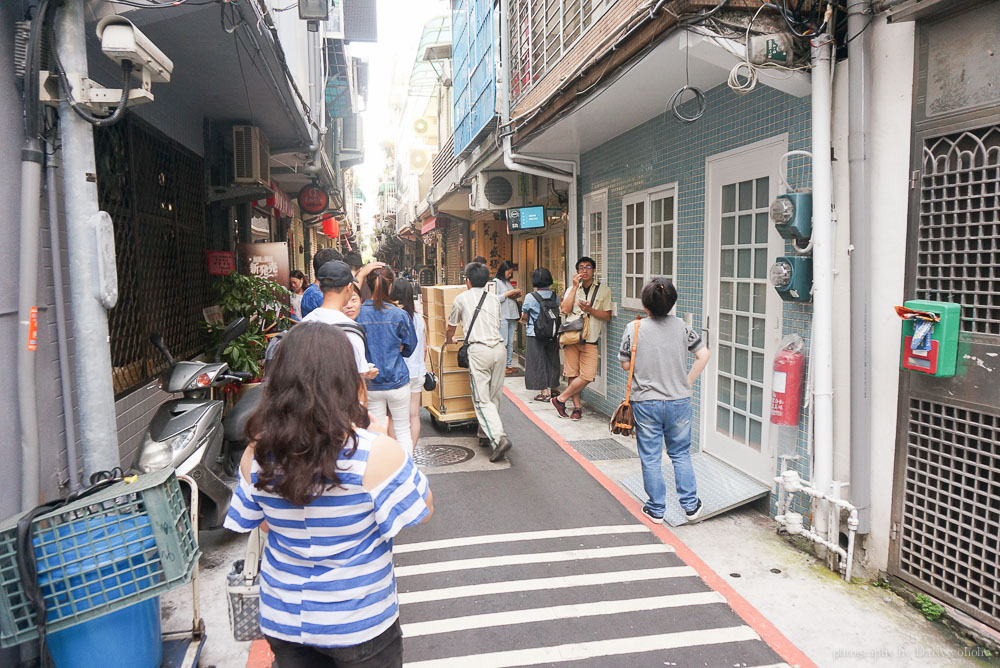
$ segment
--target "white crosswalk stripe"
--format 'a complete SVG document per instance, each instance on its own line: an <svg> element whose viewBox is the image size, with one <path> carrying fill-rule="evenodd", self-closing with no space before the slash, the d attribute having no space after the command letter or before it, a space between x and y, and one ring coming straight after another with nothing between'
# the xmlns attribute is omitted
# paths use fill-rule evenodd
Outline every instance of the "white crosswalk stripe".
<svg viewBox="0 0 1000 668"><path fill-rule="evenodd" d="M695 651L700 661L718 655L717 665L733 665L730 657L743 663L781 665L756 633L725 606L726 598L700 581L696 571L673 556L673 548L652 538L644 525L635 524L467 536L394 546L407 666L423 668L524 666L615 657L614 664L659 662L660 657ZM663 623L673 624L674 632L660 633ZM516 572L518 579L497 579ZM719 647L707 653L700 647Z"/></svg>

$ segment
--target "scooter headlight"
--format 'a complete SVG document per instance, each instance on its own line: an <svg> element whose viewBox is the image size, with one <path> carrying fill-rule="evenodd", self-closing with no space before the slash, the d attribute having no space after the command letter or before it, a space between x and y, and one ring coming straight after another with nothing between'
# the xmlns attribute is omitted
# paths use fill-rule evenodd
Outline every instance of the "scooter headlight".
<svg viewBox="0 0 1000 668"><path fill-rule="evenodd" d="M176 454L184 450L192 441L195 435L195 428L190 428L162 441L153 440L149 434L145 435L136 460L135 467L144 474L160 470L172 465L176 466L179 462L174 461Z"/></svg>

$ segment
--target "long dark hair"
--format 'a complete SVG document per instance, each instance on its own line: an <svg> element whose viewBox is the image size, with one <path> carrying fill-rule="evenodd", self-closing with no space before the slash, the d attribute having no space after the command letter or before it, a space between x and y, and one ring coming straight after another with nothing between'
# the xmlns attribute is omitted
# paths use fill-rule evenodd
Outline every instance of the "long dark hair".
<svg viewBox="0 0 1000 668"><path fill-rule="evenodd" d="M402 278L398 278L393 282L390 294L390 299L399 304L402 309L410 316L411 320L415 317L414 300L414 294L412 285L408 279Z"/></svg>
<svg viewBox="0 0 1000 668"><path fill-rule="evenodd" d="M254 435L255 445L254 456L260 467L256 487L278 495L294 505L307 505L325 490L340 485L337 463L342 451L352 456L357 447L355 428L366 428L369 424L368 412L359 401L360 380L351 344L340 328L323 323L303 323L297 325L285 335L271 362L259 406L249 418L247 432Z"/></svg>
<svg viewBox="0 0 1000 668"><path fill-rule="evenodd" d="M390 301L390 295L395 277L394 271L389 266L384 266L374 270L367 275L366 282L371 292L373 304L376 309L381 310L384 308L385 302Z"/></svg>
<svg viewBox="0 0 1000 668"><path fill-rule="evenodd" d="M506 281L506 272L511 269L516 268L513 262L508 260L504 260L499 266L495 275L495 279L498 279Z"/></svg>

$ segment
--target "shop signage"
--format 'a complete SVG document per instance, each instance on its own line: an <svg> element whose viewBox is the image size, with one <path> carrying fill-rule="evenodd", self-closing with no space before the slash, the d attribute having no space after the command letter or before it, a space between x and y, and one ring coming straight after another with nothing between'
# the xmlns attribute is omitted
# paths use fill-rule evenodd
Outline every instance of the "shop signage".
<svg viewBox="0 0 1000 668"><path fill-rule="evenodd" d="M208 274L213 276L230 275L235 269L235 259L232 253L228 251L206 251L206 258Z"/></svg>
<svg viewBox="0 0 1000 668"><path fill-rule="evenodd" d="M525 230L544 229L545 225L545 206L534 206L528 207L507 209L507 215L508 231L511 232Z"/></svg>
<svg viewBox="0 0 1000 668"><path fill-rule="evenodd" d="M304 213L315 215L323 212L328 208L329 202L329 197L328 193L317 185L313 184L308 184L300 190L297 197L300 208Z"/></svg>
<svg viewBox="0 0 1000 668"><path fill-rule="evenodd" d="M240 273L269 279L286 288L289 286L290 272L288 250L288 244L284 242L270 242L268 243L241 243L237 245Z"/></svg>

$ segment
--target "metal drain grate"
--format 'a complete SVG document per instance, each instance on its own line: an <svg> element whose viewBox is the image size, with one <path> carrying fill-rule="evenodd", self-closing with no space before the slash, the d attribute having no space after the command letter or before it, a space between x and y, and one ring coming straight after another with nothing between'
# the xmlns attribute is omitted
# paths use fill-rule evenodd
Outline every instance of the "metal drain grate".
<svg viewBox="0 0 1000 668"><path fill-rule="evenodd" d="M961 303L962 308L962 332L1000 335L1000 187L1000 127L993 126L930 139L925 142L921 179L916 293L918 298Z"/></svg>
<svg viewBox="0 0 1000 668"><path fill-rule="evenodd" d="M910 404L901 528L899 543L899 570L919 586L934 588L949 602L996 628L1000 628L1000 580L995 576L1000 555L997 540L1000 529L1000 416L912 398Z"/></svg>
<svg viewBox="0 0 1000 668"><path fill-rule="evenodd" d="M594 461L629 459L637 459L639 455L612 439L599 439L593 440L572 441L571 444L577 451L589 460Z"/></svg>
<svg viewBox="0 0 1000 668"><path fill-rule="evenodd" d="M417 444L412 457L418 466L431 467L443 467L458 464L472 459L475 455L474 451L464 446L440 444Z"/></svg>

